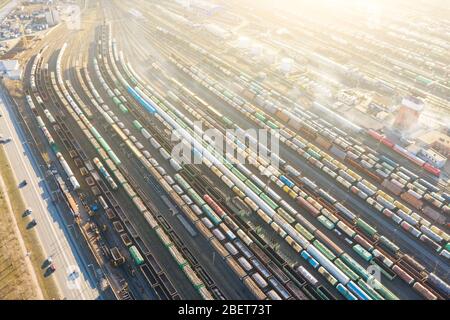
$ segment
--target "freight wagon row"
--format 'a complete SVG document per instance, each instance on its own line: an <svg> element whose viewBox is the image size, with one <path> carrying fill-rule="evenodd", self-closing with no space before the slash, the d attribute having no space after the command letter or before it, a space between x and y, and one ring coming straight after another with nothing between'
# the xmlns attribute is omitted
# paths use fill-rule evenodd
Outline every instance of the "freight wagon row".
<svg viewBox="0 0 450 320"><path fill-rule="evenodd" d="M358 159L363 153L367 161L363 162L367 168L372 168L375 163L372 159L379 161L375 151L367 152L359 141L351 138L344 132L332 127L332 125L307 111L296 110L296 116L287 110L282 110L273 103L263 97L268 96L268 92L254 82L250 82L245 76L240 75L233 79L237 82L233 85L242 92L245 86L249 91L245 91L247 99L255 99L256 103L265 107L270 113L274 113L285 122L290 123L290 125L297 129L304 128L308 128L310 133L313 133L315 137L320 134L324 138L339 139L338 144L346 151L349 149L354 151L348 154L354 159ZM324 107L317 103L313 104L322 111ZM212 62L216 67L225 72L225 70L218 65ZM328 150L331 144L323 142ZM410 173L414 176L409 170L403 168L406 172ZM321 138L316 139L323 141ZM367 160L367 157L372 158ZM332 143L336 141L331 140ZM350 139L351 141L345 140Z"/></svg>
<svg viewBox="0 0 450 320"><path fill-rule="evenodd" d="M171 294L174 299L177 295L170 282L168 283L168 279L164 273L158 273L157 276L164 281L160 284L165 287L168 294ZM141 264L143 260L141 254L138 252L136 247L132 246L129 250L130 250L130 254L137 265ZM98 158L94 158L94 163L101 173L105 176L109 176L109 174L106 170L101 163ZM107 212L113 208L109 208L103 197L100 197L99 200L103 208L105 209L109 219L111 219L110 215L111 214ZM160 291L159 284L155 285L152 285L158 295L162 298L166 298L169 296L165 293ZM96 146L99 147L95 140L87 130L86 132L88 138L97 150ZM153 268L157 264L156 260L148 258L150 262ZM79 120L77 120L78 125L83 129L83 123ZM107 199L109 199L112 203L116 201L111 199L111 195L107 195ZM94 167L90 166L91 168L91 172L95 171ZM105 179L109 182L113 181L112 180L111 176L110 179ZM105 192L105 189L100 185L101 189ZM114 206L115 210L121 209L115 206ZM150 270L148 268L147 266L143 266L143 268L147 268L146 270ZM111 167L115 167L113 163L111 163ZM112 186L114 189L114 185L117 187L114 182ZM93 177L96 179L100 179L100 177ZM112 161L106 158L105 161ZM148 253L146 257L149 257ZM144 249L147 251L149 249ZM131 236L134 237L134 235Z"/></svg>
<svg viewBox="0 0 450 320"><path fill-rule="evenodd" d="M289 144L289 145L320 169L321 169L330 175L334 178L347 189L350 189L357 179L361 180L363 178L348 169L342 164L336 161L316 147L307 142L302 138L298 136L292 141L297 142ZM359 192L358 188L353 186L355 191L359 195L380 212L388 207L383 206L376 201L369 197L363 192ZM447 251L437 244L426 235L425 235L419 239L431 246L437 251L443 251L441 255L447 258L448 256L448 251ZM268 124L266 118L261 118L260 113L256 112L256 116L252 116L246 109L246 115L261 125L272 128L275 121ZM224 94L220 93L215 87L210 90L218 95L233 106L238 109L242 108ZM422 225L423 223L426 231L430 227L446 237L448 237L443 231L434 226L426 220L418 216ZM388 204L386 206L400 210L407 208L397 201L396 200L392 207ZM378 195L377 201L381 197L384 204L390 201L385 199L383 195L388 197L393 200L392 198L388 196L380 190L373 189L382 194L382 196ZM415 228L410 230L409 226L406 221L404 224L405 231L415 232ZM327 161L329 165L324 165L321 161L323 156L325 158L323 162ZM308 150L307 152L301 151L302 147ZM181 68L181 64L177 61L177 65ZM421 236L421 234L414 233L413 235ZM335 174L337 169L340 174ZM340 165L341 169L339 170L339 168L336 164ZM427 234L433 232L431 229ZM371 194L375 194L374 190ZM398 223L402 223L401 219ZM227 96L230 96L229 91ZM412 213L409 209L406 210ZM415 223L418 224L419 220ZM283 142L283 137L281 139ZM415 218L410 218L416 220Z"/></svg>
<svg viewBox="0 0 450 320"><path fill-rule="evenodd" d="M37 66L42 57L43 52L47 49L48 46L45 46L35 55L31 69L30 76L30 87L32 92L37 92L36 79L35 73L36 75Z"/></svg>
<svg viewBox="0 0 450 320"><path fill-rule="evenodd" d="M331 213L328 211L322 211L324 215L318 217L319 221L332 230L336 223L341 223L341 226L348 234L351 230L351 238L355 238L359 244L353 246L354 250L367 261L372 260L372 256L369 251L374 251L380 260L384 260L389 267L393 267L393 262L387 258L377 250L369 243L342 222L341 222ZM281 175L280 180L286 184L282 185L290 195L293 191L288 188L294 188L294 192L299 190L295 190L296 186L285 177ZM387 245L393 252L399 254L397 247L384 237L381 237L381 241ZM332 199L331 204L335 204L336 201L324 191L320 190L323 193L319 194L326 199ZM361 220L356 222L363 227L369 226ZM221 116L218 112L214 110L214 113L220 120ZM295 176L296 175L291 167L290 173ZM319 213L319 211L308 205L312 209L317 212L316 217ZM204 107L211 109L210 105L201 105ZM401 270L401 267L395 266L397 271ZM366 250L360 246L362 245L369 249ZM348 211L345 207L342 207L343 210ZM159 68L158 73L163 72ZM299 231L301 231L300 226L299 227ZM298 172L297 175L301 175ZM276 185L279 185L278 181Z"/></svg>
<svg viewBox="0 0 450 320"><path fill-rule="evenodd" d="M295 127L305 123L308 124L310 119L319 119L317 116L303 109L302 111L300 105L294 104L297 107L293 110L298 114L294 115L289 110L281 110L272 102L270 102L267 98L269 92L260 86L254 82L250 82L249 77L244 75L241 71L237 71L234 80L236 81L234 85L238 88L243 89L242 85L247 88L246 94L247 98L254 99L258 104L265 103L267 108L274 113L276 112L280 115L287 118L283 120L290 121L290 125ZM179 41L183 42L190 47L210 58L213 62L216 61L224 65L228 65L212 54L206 52L206 51L194 44L188 43L183 39L173 34L170 34ZM356 127L346 119L333 113L333 118L338 119L345 125L358 132L361 131L361 128ZM340 134L342 139L347 135L330 124L327 124L327 130L336 138L336 134L332 132L335 131ZM318 103L314 103L314 106L320 110L318 111L330 113L331 111ZM230 72L216 64L215 64L219 69L230 74ZM358 143L353 146L363 147L359 141L353 141ZM282 97L288 102L293 103L287 97ZM235 68L229 67L232 71ZM169 32L165 31L163 32L166 34ZM350 146L352 144L347 141ZM273 91L270 92L273 96ZM303 116L302 115L306 116L306 120ZM160 27L158 30L162 30Z"/></svg>
<svg viewBox="0 0 450 320"><path fill-rule="evenodd" d="M146 218L151 217L142 201L129 185L124 177L119 171L116 166L121 165L120 161L103 138L99 134L73 100L71 104L72 109L69 108L69 104L65 103L64 104L88 138L101 157L109 167L111 171L120 184L125 190L137 208ZM197 276L190 266L186 262L180 252L174 246L168 249L173 257L182 268L183 271L202 297L205 299L212 299L211 295L202 282ZM65 44L58 55L57 66L57 74L58 82L62 89L66 91L66 97L70 97L69 96L62 80L60 62L66 46ZM170 239L157 223L152 226L158 235L166 245L171 245ZM52 72L52 80L55 90L59 95L61 102L64 102L64 97L61 93L56 83L54 75ZM103 116L108 117L105 113ZM112 162L109 157L114 160Z"/></svg>
<svg viewBox="0 0 450 320"><path fill-rule="evenodd" d="M154 159L150 157L150 153L148 151L144 150L142 144L138 142L136 138L130 134L129 130L123 129L123 132L129 137L123 136L118 130L118 133L122 140L128 144L132 151L143 163L146 168L163 187L195 225L198 219L192 212L192 210L184 205L182 199L172 190L171 184L173 184L173 180L170 176L166 174L165 170L161 167L158 164ZM180 170L182 168L175 159L168 159L169 154L163 149L160 151L169 161L176 171ZM142 129L145 137L150 137L149 133L147 132L137 120L133 120L133 124L138 130ZM118 122L116 127L114 123L113 128L117 131L117 127L124 128L125 127L122 122ZM220 244L216 244L217 238L213 243L213 246L216 250ZM248 288L254 292L255 292L254 285ZM153 140L153 144L155 144L156 140ZM257 296L261 298L261 293ZM249 279L246 283L251 281ZM146 161L145 159L149 160L151 161Z"/></svg>
<svg viewBox="0 0 450 320"><path fill-rule="evenodd" d="M61 153L57 151L59 149L58 148L53 138L44 124L42 120L38 115L36 118L37 122L38 120L38 125L39 127L42 131L46 139L58 160L61 166L68 177L70 182L71 183L74 190L80 189L80 185L73 172L65 159Z"/></svg>
<svg viewBox="0 0 450 320"><path fill-rule="evenodd" d="M217 235L218 239L213 240L214 236L208 236L207 238L216 250L226 259L228 264L232 267L235 272L239 270L238 274L242 278L247 277L242 268L249 266L248 262L244 257L238 258L238 262L241 266L237 265L235 259L228 254L224 254L229 250L236 252L234 245L228 242L223 245L216 242L225 238L220 230L223 230L231 240L235 240L236 236L224 223L219 224L220 229L215 229L208 233L207 230L213 225L208 218L204 217L201 222L197 222L198 218L194 216L194 221L191 213L189 216L191 220L203 234ZM150 171L159 175L157 180L167 189L173 193L173 189L182 190L173 180L170 176L166 175L162 168L157 166L158 164L155 159L151 158L149 153L145 150L141 153L149 155L147 157L157 170ZM137 120L133 120L133 124L137 130L141 131L145 138L150 140L152 144L170 163L177 172L181 167L175 160L170 158L168 153L151 136L142 126ZM191 204L193 210L189 210L189 212L195 211L197 215L203 212L198 206L193 204L191 200L187 200L188 196L178 192L181 197L174 194L176 202L180 207L185 207L183 200L187 204ZM268 284L257 272L251 277L254 279L244 279L244 283L248 286L251 291L258 293L252 284L253 280L257 282L260 287L263 283L262 289L266 288ZM277 280L274 279L269 281L274 283L284 298L289 297L287 291L281 287ZM280 298L278 294L272 290L268 290L267 295L274 298L276 297ZM239 236L244 236L241 230L231 221L232 225ZM245 250L246 246L239 241L239 246ZM254 258L255 263L263 268L260 262ZM261 290L257 297L262 298L264 295ZM212 214L212 209L208 208L208 212ZM206 210L205 205L201 209ZM195 198L193 199L199 199L199 195ZM206 229L203 224L208 226ZM192 189L191 194L195 192ZM245 239L249 239L246 235ZM227 221L230 221L229 216ZM247 253L251 251L246 250ZM160 174L164 174L162 177Z"/></svg>
<svg viewBox="0 0 450 320"><path fill-rule="evenodd" d="M249 188L244 185L243 189L249 193L258 203L265 209L271 213L271 215L275 215L275 213L270 207L269 208L265 202L261 202L261 199L254 194ZM319 256L319 259L329 263L328 259L327 259L320 253L314 249L312 249L310 245L309 250L314 252L315 255ZM226 168L219 162L220 163L217 163L218 167L222 166L224 171L226 172L228 171L231 175L230 174L231 179L236 179L236 177ZM149 104L152 109L150 110L156 110L157 107L155 105L151 105L148 102L148 98L147 96L145 100L148 105L143 105L147 109ZM140 91L139 87L134 89L141 97L141 93L144 97L146 96L141 92ZM334 273L337 274L344 275L337 269L333 269ZM170 118L166 118L165 120L169 122L174 121ZM180 128L179 124L177 129L181 129L181 126ZM161 115L161 111L157 113ZM349 279L345 276L345 280ZM212 160L215 162L217 162L217 160ZM166 115L163 112L162 115ZM235 183L239 184L241 183L237 182ZM211 157L212 159L212 155L209 154ZM204 154L205 155L205 150L204 152L203 150ZM321 258L325 258L326 259L321 259ZM208 154L207 150L206 154ZM345 281L346 283L349 281ZM202 148L201 146L198 147ZM284 220L281 221L285 222ZM177 127L177 125L174 126ZM296 232L295 229L294 232ZM174 125L173 123L172 126Z"/></svg>
<svg viewBox="0 0 450 320"><path fill-rule="evenodd" d="M286 177L282 175L278 171L277 175L271 175L270 177L274 182L294 199L298 197L297 193L300 191L298 187L293 185ZM270 194L274 197L273 190L269 188L265 188L265 184L253 175L251 175L251 179L255 181L258 186L266 189L266 192ZM203 109L213 110L213 112L220 120L223 116L210 106L203 103L202 108ZM250 151L244 151L241 154L242 149L238 149L238 151L242 156L247 157L250 153L258 162L258 157ZM283 213L284 217L288 216L290 217L286 220L290 222L296 221L283 209L281 207L279 213ZM296 170L289 166L287 166L287 169L291 175L297 176L301 174L296 171ZM313 236L305 229L301 225L297 225L299 231L303 230L309 234L307 235L313 239ZM248 180L247 184L255 190L259 188L254 184ZM336 217L325 208L324 215L327 211L327 216L336 219ZM324 223L324 221L320 219L322 218L328 221L328 219L324 216L320 216L318 220ZM197 111L191 109L187 111L194 113L202 112L201 110ZM260 171L272 171L268 168L260 168ZM308 225L312 230L313 232L317 231L310 225ZM280 201L280 197L275 198L277 202ZM238 167L242 168L241 171L245 169L238 165ZM158 74L163 71L158 70ZM330 226L325 223L328 228ZM335 224L338 221L334 221ZM186 105L183 106L186 108Z"/></svg>
<svg viewBox="0 0 450 320"><path fill-rule="evenodd" d="M145 207L141 199L137 195L128 183L126 183L124 177L114 170L113 169L113 174L119 177L119 184L123 187L127 194L158 235L170 252L188 278L203 298L208 299L213 298L202 281L198 277L186 260L181 254L167 235L157 222L153 216ZM112 127L120 137L127 137L116 124L112 118L103 110L102 114L106 120ZM127 144L136 154L137 150L133 146L129 140L125 138Z"/></svg>
<svg viewBox="0 0 450 320"><path fill-rule="evenodd" d="M363 170L364 172L377 180L385 176L384 168L375 162L374 159L384 165L382 161L371 152L367 152L363 147L360 142L350 137L344 132L332 127L332 125L307 111L296 110L297 114L295 115L286 110L279 110L274 103L265 98L269 94L264 89L254 82L250 82L244 75L234 77L235 83L232 85L242 91L247 86L246 97L252 99L256 98L256 102L261 105L271 113L275 113L278 117L282 118L283 122L291 123L291 126L298 127L306 131L307 134L313 134L313 138L321 145L325 145L327 149L332 145L324 140L330 139L334 142L347 151L348 156L336 146L331 150L342 157L347 157L348 161L352 163L356 160L360 161L362 165L356 167ZM425 213L434 219L436 218L436 212L428 208ZM231 73L213 61L211 63L216 67L228 75ZM368 170L377 165L376 172L382 177L374 175ZM205 51L195 45L189 43L189 46L203 53ZM414 177L415 175L408 170L399 166L400 169ZM273 129L279 127L269 120L268 123ZM231 93L225 90L224 93L229 99ZM450 207L442 205L444 211L448 211ZM220 89L220 85L215 84L215 89ZM234 101L238 103L240 99L235 97ZM288 137L289 131L283 132ZM409 188L406 183L404 188ZM317 104L317 107L325 108ZM265 117L261 114L260 119ZM247 93L251 93L250 98ZM209 79L205 79L207 83ZM319 133L322 137L318 137ZM208 85L212 84L209 81Z"/></svg>

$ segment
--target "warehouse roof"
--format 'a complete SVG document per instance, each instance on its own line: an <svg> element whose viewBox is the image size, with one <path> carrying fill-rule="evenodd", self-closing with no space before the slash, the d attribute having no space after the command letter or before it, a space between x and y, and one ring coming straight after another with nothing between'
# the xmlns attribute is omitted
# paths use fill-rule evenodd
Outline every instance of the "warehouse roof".
<svg viewBox="0 0 450 320"><path fill-rule="evenodd" d="M18 70L20 66L18 60L0 60L0 71L4 72Z"/></svg>
<svg viewBox="0 0 450 320"><path fill-rule="evenodd" d="M418 141L419 140L425 144L429 145L438 142L442 144L446 145L450 147L450 137L444 133L441 132L436 130L434 130L425 133L418 137Z"/></svg>

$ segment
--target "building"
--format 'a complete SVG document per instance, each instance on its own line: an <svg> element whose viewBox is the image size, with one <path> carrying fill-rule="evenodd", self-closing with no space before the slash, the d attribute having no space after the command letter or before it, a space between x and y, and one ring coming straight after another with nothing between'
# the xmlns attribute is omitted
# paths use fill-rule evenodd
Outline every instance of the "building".
<svg viewBox="0 0 450 320"><path fill-rule="evenodd" d="M441 154L446 157L450 156L450 136L442 132L435 130L424 133L417 138L418 142L425 146L432 148Z"/></svg>
<svg viewBox="0 0 450 320"><path fill-rule="evenodd" d="M60 21L59 12L53 9L48 10L50 11L45 12L45 16L46 22L49 26L53 26L58 24Z"/></svg>
<svg viewBox="0 0 450 320"><path fill-rule="evenodd" d="M424 103L420 98L409 96L402 99L401 105L397 113L394 123L394 127L403 132L410 130L415 124L417 124L421 113L424 107Z"/></svg>
<svg viewBox="0 0 450 320"><path fill-rule="evenodd" d="M12 80L20 80L22 75L22 70L18 61L19 60L0 60L0 74L7 77Z"/></svg>
<svg viewBox="0 0 450 320"><path fill-rule="evenodd" d="M442 168L445 164L447 160L447 158L436 151L432 149L428 149L422 148L419 153L419 157L420 157L427 162L438 168Z"/></svg>

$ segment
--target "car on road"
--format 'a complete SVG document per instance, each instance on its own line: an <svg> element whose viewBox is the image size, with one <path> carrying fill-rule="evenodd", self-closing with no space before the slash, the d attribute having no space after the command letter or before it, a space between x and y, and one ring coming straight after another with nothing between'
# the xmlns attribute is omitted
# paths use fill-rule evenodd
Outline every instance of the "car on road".
<svg viewBox="0 0 450 320"><path fill-rule="evenodd" d="M32 209L31 208L27 208L24 212L24 214L22 215L26 216L31 214L32 213Z"/></svg>
<svg viewBox="0 0 450 320"><path fill-rule="evenodd" d="M20 182L19 187L23 187L27 185L27 180L24 179L24 180Z"/></svg>
<svg viewBox="0 0 450 320"><path fill-rule="evenodd" d="M8 138L0 138L0 143L7 143L11 141L12 140L11 137L6 137Z"/></svg>

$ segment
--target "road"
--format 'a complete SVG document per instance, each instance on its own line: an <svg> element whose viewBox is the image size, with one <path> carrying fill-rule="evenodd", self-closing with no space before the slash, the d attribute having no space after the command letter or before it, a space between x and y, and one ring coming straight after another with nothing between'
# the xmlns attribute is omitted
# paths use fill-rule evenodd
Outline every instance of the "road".
<svg viewBox="0 0 450 320"><path fill-rule="evenodd" d="M80 250L73 237L73 232L66 223L58 209L52 201L49 190L27 143L22 129L16 120L16 116L3 91L0 91L0 99L3 101L0 106L2 117L0 121L0 133L5 137L11 137L12 141L6 144L5 149L18 182L27 179L28 184L20 190L28 207L32 209L33 215L37 222L35 227L46 256L51 256L57 269L51 276L56 277L57 284L65 298L78 300L93 299L98 299L100 295L92 279L91 270L86 269L87 263L80 254ZM70 275L75 270L76 274Z"/></svg>

